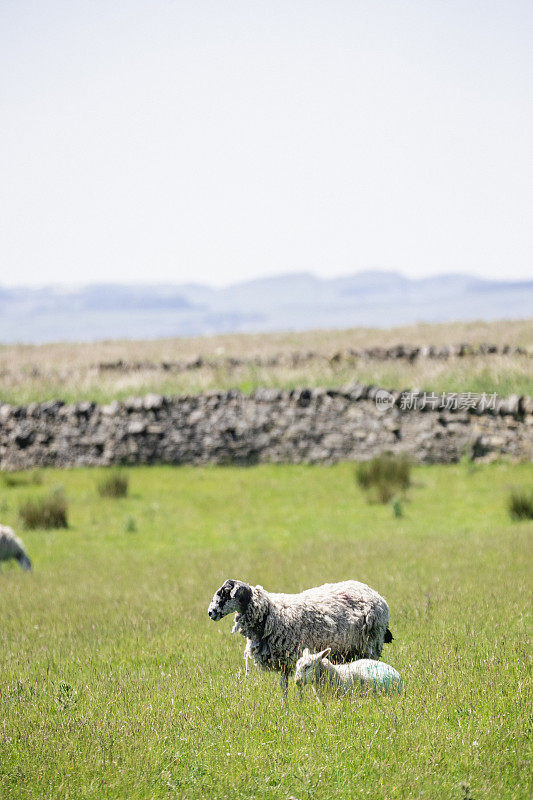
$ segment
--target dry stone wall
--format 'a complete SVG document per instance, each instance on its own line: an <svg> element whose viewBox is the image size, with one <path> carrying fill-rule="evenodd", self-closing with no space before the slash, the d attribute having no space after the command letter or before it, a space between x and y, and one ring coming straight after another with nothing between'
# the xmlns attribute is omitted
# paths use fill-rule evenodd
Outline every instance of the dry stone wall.
<svg viewBox="0 0 533 800"><path fill-rule="evenodd" d="M402 410L400 393L392 393L394 405L383 410L376 407L376 387L355 386L347 390L305 389L284 392L271 389L261 389L248 396L236 391L177 397L147 396L101 406L88 402L66 405L59 401L23 406L0 405L0 468L5 470L22 469L45 465L58 466L165 463L179 464L332 463L342 460L364 460L384 451L405 452L420 463L455 462L466 452L475 460L490 460L500 456L531 460L533 456L533 404L530 398L510 397L481 414L473 411Z"/></svg>
<svg viewBox="0 0 533 800"><path fill-rule="evenodd" d="M522 356L530 358L531 354L524 348L517 346L492 344L488 343L468 344L463 343L458 345L426 346L417 346L400 344L389 347L376 347L361 349L348 349L329 354L314 351L281 353L265 356L257 356L249 358L228 357L215 359L202 356L198 356L187 361L129 361L121 359L98 363L92 366L101 372L124 372L149 371L186 372L204 368L217 369L231 369L243 366L264 368L283 367L294 368L318 361L333 364L363 360L371 361L404 360L411 362L421 358L443 360L468 357L494 355ZM40 369L35 368L38 374Z"/></svg>

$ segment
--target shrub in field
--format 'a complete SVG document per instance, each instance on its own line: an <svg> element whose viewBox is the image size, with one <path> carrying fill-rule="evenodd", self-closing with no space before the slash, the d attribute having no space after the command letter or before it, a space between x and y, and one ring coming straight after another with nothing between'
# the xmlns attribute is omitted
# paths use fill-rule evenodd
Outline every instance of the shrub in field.
<svg viewBox="0 0 533 800"><path fill-rule="evenodd" d="M410 486L410 477L411 465L407 456L403 455L397 456L390 454L383 454L365 462L359 463L356 468L356 480L358 484L368 495L371 500L386 504L391 501L398 491L404 491Z"/></svg>
<svg viewBox="0 0 533 800"><path fill-rule="evenodd" d="M125 473L120 471L116 471L111 473L101 480L98 485L98 491L101 497L114 497L114 498L127 496L129 485L129 476Z"/></svg>
<svg viewBox="0 0 533 800"><path fill-rule="evenodd" d="M368 489L367 492L368 497L371 502L378 502L382 504L390 503L395 494L395 487L391 486L387 482L383 481L375 484Z"/></svg>
<svg viewBox="0 0 533 800"><path fill-rule="evenodd" d="M9 488L23 486L38 485L42 485L42 474L34 470L27 472L17 472L3 473L2 477L3 485Z"/></svg>
<svg viewBox="0 0 533 800"><path fill-rule="evenodd" d="M67 514L68 510L68 505L66 497L62 489L56 489L44 497L28 500L19 507L19 515L25 528L29 529L44 528L68 528L68 522Z"/></svg>
<svg viewBox="0 0 533 800"><path fill-rule="evenodd" d="M533 488L531 489L513 489L508 498L508 508L511 518L516 519L533 519Z"/></svg>
<svg viewBox="0 0 533 800"><path fill-rule="evenodd" d="M128 515L125 519L124 524L124 529L126 533L133 533L137 532L137 524L134 517L132 515Z"/></svg>
<svg viewBox="0 0 533 800"><path fill-rule="evenodd" d="M399 518L403 517L403 509L400 498L397 496L392 499L391 505L394 518Z"/></svg>

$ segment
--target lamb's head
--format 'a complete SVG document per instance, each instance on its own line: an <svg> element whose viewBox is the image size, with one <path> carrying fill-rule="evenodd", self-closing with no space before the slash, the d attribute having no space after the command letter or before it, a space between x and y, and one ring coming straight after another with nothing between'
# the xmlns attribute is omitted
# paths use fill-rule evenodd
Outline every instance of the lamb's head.
<svg viewBox="0 0 533 800"><path fill-rule="evenodd" d="M331 646L324 650L313 655L308 648L305 648L302 655L296 664L296 667L294 680L297 685L317 683L320 677L322 662L331 651Z"/></svg>
<svg viewBox="0 0 533 800"><path fill-rule="evenodd" d="M228 614L234 612L244 613L246 610L252 598L252 591L249 585L241 581L237 580L228 579L217 591L214 595L208 609L208 614L213 621L218 621Z"/></svg>

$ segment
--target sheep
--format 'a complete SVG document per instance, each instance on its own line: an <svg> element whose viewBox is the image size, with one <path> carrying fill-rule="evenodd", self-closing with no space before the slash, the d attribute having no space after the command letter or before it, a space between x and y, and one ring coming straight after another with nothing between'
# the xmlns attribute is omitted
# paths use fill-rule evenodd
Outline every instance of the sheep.
<svg viewBox="0 0 533 800"><path fill-rule="evenodd" d="M380 658L384 642L390 642L393 638L389 628L389 610L386 601L375 591L363 583L350 580L309 589L298 594L269 593L261 585L251 586L240 580L228 579L216 592L208 608L208 614L214 622L235 611L235 623L232 631L242 634L247 640L244 653L246 677L248 673L248 659L251 658L260 669L279 671L283 697L287 695L288 681L304 648L309 647L316 651L330 645L332 660L342 662L364 657Z"/></svg>
<svg viewBox="0 0 533 800"><path fill-rule="evenodd" d="M0 524L0 562L15 558L19 563L22 569L26 571L31 571L32 567L31 562L25 550L23 543L15 534L12 528Z"/></svg>
<svg viewBox="0 0 533 800"><path fill-rule="evenodd" d="M302 657L297 661L294 679L296 686L301 690L302 685L311 684L316 695L315 685L322 689L327 688L332 689L336 696L351 694L358 691L370 691L384 693L391 691L402 692L402 681L398 672L390 665L371 659L363 659L344 664L334 665L327 658L331 651L330 647L318 653L312 655L308 648L304 649Z"/></svg>

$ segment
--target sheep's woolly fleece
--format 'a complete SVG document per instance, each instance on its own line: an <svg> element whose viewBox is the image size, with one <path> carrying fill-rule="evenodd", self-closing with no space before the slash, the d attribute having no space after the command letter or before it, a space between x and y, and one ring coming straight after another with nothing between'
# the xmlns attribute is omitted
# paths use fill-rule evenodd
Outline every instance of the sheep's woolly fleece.
<svg viewBox="0 0 533 800"><path fill-rule="evenodd" d="M209 608L209 616L215 621L232 612L236 612L233 631L240 633L247 639L244 657L251 656L258 667L267 670L280 670L287 673L293 672L298 659L306 647L314 652L331 646L331 659L335 662L347 662L361 657L379 659L385 641L391 641L392 637L388 630L389 610L386 601L374 590L362 583L351 580L324 585L295 594L269 593L260 585L252 587L241 581L227 580L215 594Z"/></svg>

